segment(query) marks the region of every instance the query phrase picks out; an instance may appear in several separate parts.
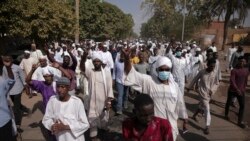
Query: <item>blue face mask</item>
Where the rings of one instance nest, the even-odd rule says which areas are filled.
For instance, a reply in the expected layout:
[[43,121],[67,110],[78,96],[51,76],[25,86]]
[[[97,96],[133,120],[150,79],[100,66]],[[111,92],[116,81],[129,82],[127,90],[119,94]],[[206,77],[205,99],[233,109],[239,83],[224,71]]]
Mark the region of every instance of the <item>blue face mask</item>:
[[182,52],[178,51],[176,53],[177,58],[178,56],[179,58],[182,54]]
[[158,74],[159,79],[163,81],[168,80],[169,79],[170,73],[169,71],[160,71]]

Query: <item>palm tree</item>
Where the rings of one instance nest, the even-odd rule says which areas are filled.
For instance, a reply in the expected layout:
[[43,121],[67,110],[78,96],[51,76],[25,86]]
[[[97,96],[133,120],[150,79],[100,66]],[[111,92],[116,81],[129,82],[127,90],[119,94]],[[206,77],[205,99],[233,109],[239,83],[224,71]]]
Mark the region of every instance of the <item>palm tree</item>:
[[235,13],[238,13],[239,17],[239,22],[240,20],[243,24],[248,13],[247,11],[250,6],[250,4],[249,0],[210,0],[205,2],[204,6],[207,6],[207,10],[206,12],[210,18],[218,17],[219,19],[221,16],[221,15],[225,14],[224,19],[224,28],[223,39],[222,50],[226,49],[225,48],[226,41],[228,32],[228,29],[230,21],[231,16]]

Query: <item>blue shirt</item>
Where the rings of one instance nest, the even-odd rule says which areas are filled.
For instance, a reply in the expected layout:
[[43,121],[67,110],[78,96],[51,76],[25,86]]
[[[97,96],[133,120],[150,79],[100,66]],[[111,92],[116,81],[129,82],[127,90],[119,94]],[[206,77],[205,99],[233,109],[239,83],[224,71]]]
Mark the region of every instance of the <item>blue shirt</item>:
[[8,79],[4,79],[1,75],[0,78],[0,127],[3,127],[4,125],[8,123],[8,122],[11,118],[11,114],[10,110],[8,106],[7,99],[7,94],[8,92],[14,84],[15,82],[14,80]]
[[[14,76],[15,83],[11,90],[10,89],[9,95],[14,95],[21,94],[24,88],[24,85],[26,85],[25,78],[25,76],[24,72],[18,65],[12,64],[12,66],[11,66]],[[5,66],[3,68],[3,78],[5,79],[9,79],[7,70]]]
[[114,80],[119,83],[122,84],[124,84],[123,78],[124,68],[124,62],[120,62],[119,60],[116,60],[115,63],[113,70],[113,80]]

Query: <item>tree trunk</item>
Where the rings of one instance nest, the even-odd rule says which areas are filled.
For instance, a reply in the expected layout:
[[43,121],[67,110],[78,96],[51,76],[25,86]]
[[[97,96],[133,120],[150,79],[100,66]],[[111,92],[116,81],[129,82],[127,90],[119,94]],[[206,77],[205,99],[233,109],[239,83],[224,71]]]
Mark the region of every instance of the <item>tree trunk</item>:
[[230,19],[231,16],[233,12],[232,11],[232,1],[229,1],[227,5],[227,9],[224,22],[224,29],[223,38],[223,42],[221,50],[223,51],[225,49],[226,39],[227,41],[228,27]]

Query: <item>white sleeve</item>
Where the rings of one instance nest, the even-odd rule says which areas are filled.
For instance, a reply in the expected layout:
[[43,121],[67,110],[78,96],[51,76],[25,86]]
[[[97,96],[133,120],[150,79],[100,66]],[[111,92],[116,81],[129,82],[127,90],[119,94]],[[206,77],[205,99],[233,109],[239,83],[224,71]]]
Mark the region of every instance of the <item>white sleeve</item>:
[[49,130],[51,130],[51,128],[54,123],[53,119],[54,117],[53,113],[54,115],[53,106],[52,97],[51,97],[47,104],[46,109],[44,116],[42,120],[43,125]]
[[77,105],[79,106],[76,107],[77,109],[78,118],[76,119],[72,119],[67,121],[69,122],[68,124],[72,133],[76,138],[83,134],[84,132],[88,130],[89,126],[89,125],[85,111],[84,105],[83,105],[82,101],[78,100],[77,103],[78,101]]
[[20,68],[24,70],[24,66],[23,59],[20,64],[19,63]]

